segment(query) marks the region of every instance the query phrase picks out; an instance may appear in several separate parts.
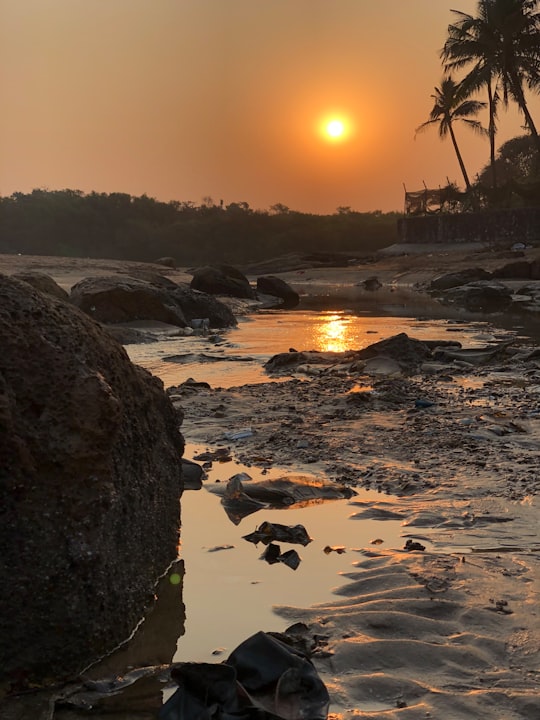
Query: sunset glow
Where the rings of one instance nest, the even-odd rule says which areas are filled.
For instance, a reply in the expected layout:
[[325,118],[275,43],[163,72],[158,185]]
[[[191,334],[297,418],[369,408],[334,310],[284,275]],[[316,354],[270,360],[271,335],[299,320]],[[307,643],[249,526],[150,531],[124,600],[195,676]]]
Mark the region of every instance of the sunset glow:
[[[258,3],[248,0],[149,3],[145,0],[118,0],[96,3],[67,0],[0,0],[0,84],[3,90],[3,111],[0,117],[0,194],[4,196],[37,188],[126,193],[200,204],[204,196],[226,203],[245,202],[253,209],[266,209],[278,202],[301,212],[332,213],[341,205],[361,212],[403,210],[403,185],[410,191],[462,181],[452,145],[430,132],[415,141],[415,128],[428,117],[432,102],[430,94],[442,75],[439,55],[455,5],[452,0],[381,0],[377,2],[305,0]],[[489,163],[489,144],[483,137],[458,128],[458,141],[471,178]],[[500,109],[497,144],[523,132],[519,113]],[[530,115],[540,118],[540,94],[530,94]],[[473,13],[478,0],[459,0],[459,11]],[[486,113],[478,118],[486,127]]]

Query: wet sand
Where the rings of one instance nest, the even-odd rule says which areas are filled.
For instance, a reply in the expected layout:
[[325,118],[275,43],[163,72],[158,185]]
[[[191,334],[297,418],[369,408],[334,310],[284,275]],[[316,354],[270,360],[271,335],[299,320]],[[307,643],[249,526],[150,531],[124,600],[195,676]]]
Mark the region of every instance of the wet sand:
[[[292,623],[302,619],[313,633],[326,636],[326,656],[313,659],[332,697],[331,714],[336,718],[418,719],[431,717],[452,720],[476,718],[525,719],[540,717],[539,648],[539,518],[540,363],[525,341],[516,341],[515,346],[487,365],[426,368],[411,376],[373,373],[341,363],[297,369],[289,380],[237,387],[174,391],[185,409],[184,432],[189,441],[212,449],[227,444],[242,463],[317,473],[333,480],[382,490],[378,505],[351,505],[357,520],[389,513],[401,520],[424,550],[364,549],[336,592],[335,601],[307,608],[279,607],[275,611]],[[281,275],[286,280],[323,285],[353,285],[374,274],[386,283],[413,285],[454,266],[487,266],[492,260],[444,254],[420,258],[390,258],[369,267],[296,271]],[[19,269],[40,269],[68,288],[78,278],[93,274],[100,261],[38,260]],[[226,431],[249,426],[253,432],[235,442],[225,438]],[[129,264],[112,262],[101,265],[101,272],[130,272]],[[6,272],[7,256],[0,256],[0,271]],[[173,279],[182,275],[165,271]]]
[[[333,370],[320,377],[227,389],[199,390],[183,403],[186,411],[184,430],[188,437],[212,448],[227,445],[242,462],[319,473],[324,477],[382,490],[379,504],[351,505],[360,523],[363,517],[399,517],[410,535],[424,550],[365,549],[337,592],[337,601],[307,609],[280,607],[277,612],[291,622],[308,622],[313,633],[327,636],[329,657],[314,661],[332,694],[332,712],[339,717],[533,718],[540,712],[537,670],[540,623],[538,618],[539,480],[537,472],[540,423],[538,412],[538,368],[501,365],[498,370],[482,368],[461,375],[379,379]],[[228,429],[248,426],[254,433],[235,442],[225,439]],[[414,407],[417,398],[428,398],[437,404],[423,410]],[[357,392],[363,385],[373,389]]]

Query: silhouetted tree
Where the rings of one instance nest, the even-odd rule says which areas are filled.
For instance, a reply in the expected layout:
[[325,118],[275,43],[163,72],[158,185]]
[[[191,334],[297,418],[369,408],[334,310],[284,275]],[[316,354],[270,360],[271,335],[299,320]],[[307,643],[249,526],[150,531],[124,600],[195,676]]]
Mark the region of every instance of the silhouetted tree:
[[416,133],[421,132],[432,126],[437,126],[440,138],[444,139],[449,135],[451,139],[463,176],[467,190],[472,189],[469,179],[456,138],[454,130],[454,123],[459,122],[463,123],[474,131],[482,134],[486,132],[479,122],[470,118],[477,115],[480,110],[485,107],[486,103],[467,99],[468,89],[462,85],[457,83],[450,77],[445,77],[442,81],[440,87],[436,87],[434,92],[431,96],[434,100],[434,104],[427,121],[418,126]]

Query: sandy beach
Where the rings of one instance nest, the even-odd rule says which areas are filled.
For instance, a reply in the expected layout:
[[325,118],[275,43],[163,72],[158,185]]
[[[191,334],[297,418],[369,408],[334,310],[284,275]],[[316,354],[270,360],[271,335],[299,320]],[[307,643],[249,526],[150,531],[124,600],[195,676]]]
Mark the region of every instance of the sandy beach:
[[[534,343],[502,332],[487,339],[501,348],[488,362],[423,361],[413,373],[390,371],[341,357],[322,363],[312,358],[283,372],[276,382],[230,388],[173,388],[169,393],[185,409],[183,432],[188,440],[213,450],[223,445],[224,434],[231,428],[250,427],[250,434],[227,443],[235,457],[244,464],[292,469],[359,487],[380,489],[380,502],[369,506],[353,499],[350,505],[358,523],[367,517],[400,518],[414,544],[412,549],[386,550],[383,544],[357,550],[353,565],[330,603],[307,608],[279,607],[275,611],[291,623],[306,622],[312,634],[324,638],[324,650],[312,658],[331,695],[331,717],[337,720],[355,717],[394,720],[495,718],[504,720],[540,718],[539,514],[540,359]],[[297,268],[277,274],[299,290],[358,284],[374,274],[385,284],[412,287],[450,269],[479,266],[489,270],[506,262],[491,251],[445,251],[413,255],[391,255],[368,264],[345,268]],[[67,290],[81,278],[96,274],[135,274],[150,269],[182,282],[190,281],[189,272],[138,263],[0,255],[0,272],[7,274],[30,270],[47,273]]]

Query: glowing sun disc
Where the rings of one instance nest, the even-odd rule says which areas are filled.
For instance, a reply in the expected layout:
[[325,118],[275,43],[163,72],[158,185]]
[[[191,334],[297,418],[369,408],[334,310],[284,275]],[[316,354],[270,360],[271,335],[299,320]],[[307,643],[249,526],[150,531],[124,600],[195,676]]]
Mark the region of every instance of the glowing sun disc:
[[337,119],[333,119],[327,123],[326,127],[326,131],[328,135],[332,138],[337,138],[341,137],[344,133],[345,127],[342,121]]

